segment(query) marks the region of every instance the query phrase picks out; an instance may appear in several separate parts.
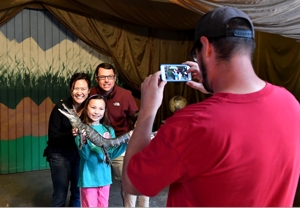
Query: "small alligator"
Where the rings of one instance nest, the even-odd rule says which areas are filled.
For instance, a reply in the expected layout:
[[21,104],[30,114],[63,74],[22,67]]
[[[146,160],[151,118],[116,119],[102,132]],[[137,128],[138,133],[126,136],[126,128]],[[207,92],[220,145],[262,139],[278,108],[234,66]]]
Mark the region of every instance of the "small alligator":
[[129,139],[131,135],[130,132],[128,132],[116,138],[112,138],[108,139],[102,136],[94,129],[90,126],[86,124],[84,124],[78,116],[75,110],[67,107],[63,104],[62,104],[65,110],[58,109],[62,114],[68,118],[73,128],[77,128],[79,133],[81,134],[82,130],[86,132],[86,138],[92,142],[95,145],[101,148],[104,154],[104,162],[109,165],[111,165],[111,160],[107,151],[107,148],[119,146],[124,143],[128,142]]

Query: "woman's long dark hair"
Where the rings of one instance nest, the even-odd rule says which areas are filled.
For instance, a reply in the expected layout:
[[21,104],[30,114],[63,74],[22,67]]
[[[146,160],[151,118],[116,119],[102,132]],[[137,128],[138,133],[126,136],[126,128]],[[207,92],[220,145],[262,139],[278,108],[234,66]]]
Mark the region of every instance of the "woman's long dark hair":
[[86,81],[88,85],[89,90],[91,86],[91,83],[89,75],[85,73],[77,72],[79,73],[74,73],[71,78],[70,80],[69,87],[69,88],[72,92],[75,82],[82,79]]

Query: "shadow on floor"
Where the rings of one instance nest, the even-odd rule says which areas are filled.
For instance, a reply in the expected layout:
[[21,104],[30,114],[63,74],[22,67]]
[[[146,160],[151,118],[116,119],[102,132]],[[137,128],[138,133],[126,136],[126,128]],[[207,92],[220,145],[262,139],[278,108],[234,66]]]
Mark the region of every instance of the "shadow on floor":
[[[50,172],[49,170],[43,170],[41,171],[36,171],[10,174],[0,175],[0,207],[49,207],[51,199],[52,191],[52,184]],[[123,207],[122,202],[120,194],[120,182],[114,180],[112,186],[111,184],[110,192],[109,207]],[[155,197],[150,198],[150,207],[165,207],[166,205],[167,194],[168,190],[164,189],[160,194]],[[68,201],[65,203],[68,204]]]

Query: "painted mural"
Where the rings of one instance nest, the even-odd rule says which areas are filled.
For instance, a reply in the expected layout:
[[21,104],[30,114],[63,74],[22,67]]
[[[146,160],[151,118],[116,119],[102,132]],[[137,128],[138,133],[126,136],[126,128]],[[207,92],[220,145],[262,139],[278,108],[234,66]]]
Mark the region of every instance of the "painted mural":
[[97,52],[88,46],[69,31],[54,17],[48,11],[25,9],[5,24],[0,26],[0,85],[1,89],[0,98],[0,174],[20,172],[45,169],[49,168],[48,164],[42,156],[47,140],[48,122],[51,111],[55,104],[60,100],[69,96],[69,80],[73,73],[78,72],[84,72],[88,73],[92,76],[95,68],[99,63],[106,62],[111,63],[111,59]]

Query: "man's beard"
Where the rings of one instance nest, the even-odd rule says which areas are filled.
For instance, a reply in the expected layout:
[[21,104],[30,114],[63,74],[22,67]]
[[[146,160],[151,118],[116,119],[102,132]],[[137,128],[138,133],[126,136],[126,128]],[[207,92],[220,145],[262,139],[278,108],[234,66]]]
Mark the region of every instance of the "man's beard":
[[202,82],[203,86],[207,92],[209,92],[213,94],[214,93],[213,89],[209,86],[207,79],[207,68],[205,63],[204,62],[202,55],[201,54],[200,65],[200,70],[202,74]]

